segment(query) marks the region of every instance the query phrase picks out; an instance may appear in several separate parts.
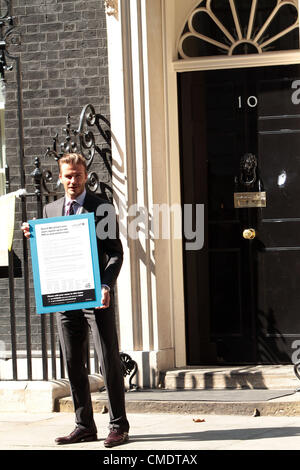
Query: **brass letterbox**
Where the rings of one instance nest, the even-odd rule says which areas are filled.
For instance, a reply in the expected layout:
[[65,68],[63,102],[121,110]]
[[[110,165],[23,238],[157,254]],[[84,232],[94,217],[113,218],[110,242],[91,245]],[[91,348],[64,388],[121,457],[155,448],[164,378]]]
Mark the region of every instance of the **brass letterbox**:
[[237,208],[253,208],[266,207],[266,192],[240,192],[238,193],[234,193],[234,207]]

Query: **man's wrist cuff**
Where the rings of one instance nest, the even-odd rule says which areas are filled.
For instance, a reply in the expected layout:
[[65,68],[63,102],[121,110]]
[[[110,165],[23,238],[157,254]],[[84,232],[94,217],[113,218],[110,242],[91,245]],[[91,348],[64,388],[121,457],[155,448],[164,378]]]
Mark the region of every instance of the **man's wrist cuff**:
[[107,285],[106,284],[102,284],[102,286],[100,287],[105,288],[109,291],[110,291],[110,287]]

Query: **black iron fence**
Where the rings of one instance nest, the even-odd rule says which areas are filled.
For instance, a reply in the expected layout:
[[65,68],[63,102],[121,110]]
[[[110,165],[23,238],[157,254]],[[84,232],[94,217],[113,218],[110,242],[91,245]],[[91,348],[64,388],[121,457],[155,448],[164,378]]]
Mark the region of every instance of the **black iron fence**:
[[[54,137],[52,146],[42,155],[34,159],[28,179],[28,168],[24,153],[24,127],[21,62],[19,46],[22,42],[19,28],[15,27],[11,0],[5,0],[1,2],[0,15],[0,88],[6,85],[15,90],[14,99],[16,103],[17,131],[12,135],[18,142],[10,147],[10,159],[15,161],[11,167],[6,167],[6,193],[16,192],[16,168],[19,175],[17,185],[19,189],[16,205],[18,206],[13,249],[9,252],[8,266],[0,267],[0,380],[8,379],[19,380],[49,379],[64,378],[65,370],[57,334],[54,315],[48,314],[36,315],[35,310],[29,243],[22,235],[17,224],[28,219],[42,217],[43,205],[60,196],[62,192],[58,182],[58,160],[66,152],[79,152],[86,158],[88,171],[88,189],[111,200],[111,139],[110,124],[103,114],[96,113],[91,103],[84,106],[80,115],[78,127],[72,129],[70,116],[68,115],[63,133]],[[121,353],[120,357],[125,375],[136,374],[136,363],[126,354]],[[87,364],[89,371],[100,372],[97,357],[91,344],[87,351]],[[5,79],[5,71],[10,71],[8,84]],[[3,374],[3,361],[9,365]],[[36,362],[40,370],[36,373]]]
[[[104,175],[107,180],[107,174],[111,176],[111,163],[110,128],[109,121],[102,115],[96,113],[92,105],[88,104],[83,108],[77,129],[72,129],[69,114],[67,118],[63,138],[57,134],[53,140],[52,148],[48,148],[44,156],[40,158],[35,158],[33,170],[31,174],[32,182],[29,190],[22,188],[18,193],[20,199],[22,220],[27,221],[29,211],[31,217],[42,218],[43,205],[59,197],[62,193],[59,183],[58,172],[58,161],[65,152],[79,152],[87,159],[88,179],[87,184],[90,191],[97,192],[103,197],[111,199],[111,188],[109,181],[102,181],[100,175]],[[57,335],[54,314],[48,314],[34,315],[34,299],[32,293],[32,282],[30,252],[27,240],[23,236],[22,243],[22,269],[24,300],[23,304],[26,348],[23,352],[22,379],[33,380],[33,360],[40,360],[41,376],[43,380],[62,378],[66,377],[62,354]],[[12,377],[13,381],[19,379],[20,352],[18,347],[15,288],[15,262],[12,250],[9,254],[8,278],[10,318],[10,330]],[[100,372],[97,356],[91,343],[87,350],[87,366],[89,371]],[[128,355],[122,353],[120,357],[124,370],[124,376],[136,372],[136,365]],[[36,328],[37,316],[40,323],[39,328],[40,339],[33,349],[32,340],[32,320]],[[10,181],[9,168],[6,168],[6,190],[10,193]],[[24,378],[24,358],[26,362],[27,373]]]

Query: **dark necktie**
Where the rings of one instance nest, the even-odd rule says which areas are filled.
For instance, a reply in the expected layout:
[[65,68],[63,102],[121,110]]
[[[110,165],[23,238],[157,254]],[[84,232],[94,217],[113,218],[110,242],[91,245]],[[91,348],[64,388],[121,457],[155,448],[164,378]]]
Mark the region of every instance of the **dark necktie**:
[[70,205],[69,211],[68,215],[74,215],[75,213],[74,207],[76,202],[77,201],[72,201]]

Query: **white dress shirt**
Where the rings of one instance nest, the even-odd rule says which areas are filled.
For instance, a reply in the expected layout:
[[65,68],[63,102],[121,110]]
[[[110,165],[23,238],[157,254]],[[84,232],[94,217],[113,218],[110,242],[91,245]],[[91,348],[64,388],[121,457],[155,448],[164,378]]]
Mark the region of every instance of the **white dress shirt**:
[[78,196],[77,196],[75,200],[70,199],[66,194],[65,196],[64,211],[64,215],[68,215],[69,213],[71,203],[73,202],[76,204],[73,204],[74,215],[79,214],[82,212],[82,207],[85,199],[86,193],[86,189],[84,189],[84,191]]

